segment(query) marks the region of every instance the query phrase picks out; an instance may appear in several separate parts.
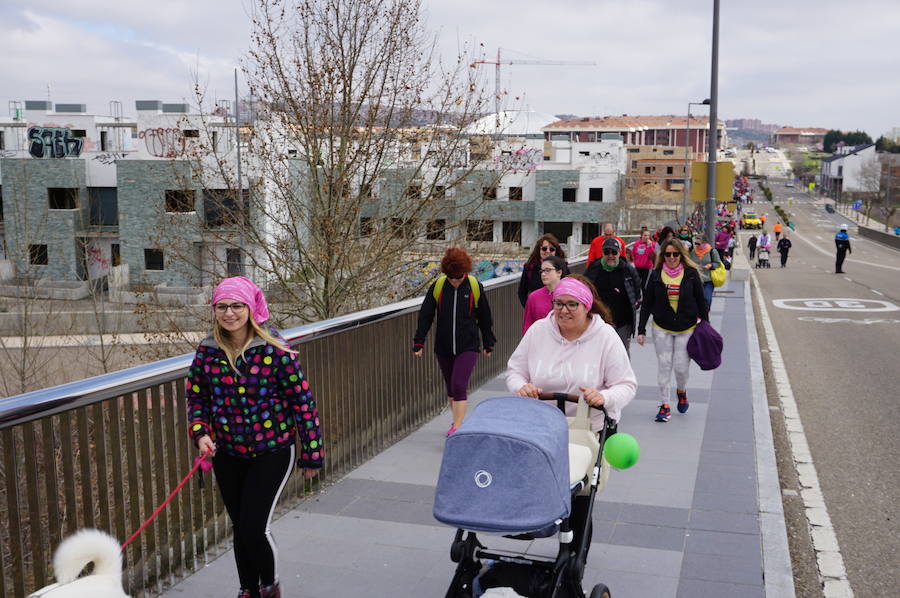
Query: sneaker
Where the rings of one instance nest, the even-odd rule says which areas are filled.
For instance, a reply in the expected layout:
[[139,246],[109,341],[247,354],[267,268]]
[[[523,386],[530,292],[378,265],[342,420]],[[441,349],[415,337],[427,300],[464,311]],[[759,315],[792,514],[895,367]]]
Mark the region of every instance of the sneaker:
[[656,422],[668,422],[670,418],[670,408],[668,404],[664,404],[660,406],[659,411],[655,419]]
[[452,425],[451,425],[446,434],[448,437],[457,431],[458,429],[456,426]]
[[259,594],[260,598],[281,598],[280,584],[277,581],[271,585],[267,586],[261,586]]
[[679,413],[683,414],[687,412],[689,408],[689,404],[686,391],[676,390],[677,398],[677,409]]
[[259,590],[257,589],[253,590],[241,588],[237,598],[259,598]]

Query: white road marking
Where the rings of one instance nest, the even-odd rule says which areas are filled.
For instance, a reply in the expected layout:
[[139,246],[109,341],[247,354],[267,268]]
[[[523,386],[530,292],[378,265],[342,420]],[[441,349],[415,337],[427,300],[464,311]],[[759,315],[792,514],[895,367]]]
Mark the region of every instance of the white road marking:
[[881,292],[877,290],[873,289],[871,289],[873,293],[874,293],[880,296],[884,296],[885,295]]
[[816,238],[820,240],[823,240],[823,237],[819,235],[815,235]]
[[[812,241],[808,239],[799,233],[794,231],[791,237],[799,239],[810,245],[819,252],[829,257],[833,257],[834,253],[827,251]],[[856,263],[879,268],[883,268],[896,271],[900,271],[900,267],[892,266],[875,262],[866,262],[855,259],[847,259],[845,263]]]
[[852,279],[848,277],[842,277],[846,280],[850,282],[852,282]]
[[890,302],[879,300],[847,298],[789,298],[772,300],[773,307],[789,310],[818,311],[878,312],[900,311],[900,307]]
[[881,319],[869,318],[861,320],[846,318],[832,318],[808,316],[797,317],[799,321],[821,323],[851,323],[867,325],[878,324],[885,324],[900,323],[900,320],[894,319]]
[[751,270],[750,275],[754,285],[764,331],[768,341],[774,381],[783,412],[793,459],[801,488],[801,494],[816,556],[818,568],[827,596],[853,596],[835,532],[828,513],[800,416],[777,340],[755,272]]

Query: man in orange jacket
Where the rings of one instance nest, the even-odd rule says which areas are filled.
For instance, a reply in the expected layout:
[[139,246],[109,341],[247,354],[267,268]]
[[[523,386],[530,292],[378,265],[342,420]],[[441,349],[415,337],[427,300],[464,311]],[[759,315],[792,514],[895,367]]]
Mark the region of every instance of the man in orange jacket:
[[608,222],[603,224],[603,234],[593,239],[590,246],[586,265],[586,269],[593,261],[603,258],[603,253],[602,249],[604,241],[608,238],[612,238],[618,241],[620,248],[619,256],[626,256],[626,246],[623,239],[615,235],[615,229],[612,223]]
[[776,240],[777,241],[778,240],[781,234],[782,230],[782,225],[779,221],[774,225],[773,230],[775,234]]

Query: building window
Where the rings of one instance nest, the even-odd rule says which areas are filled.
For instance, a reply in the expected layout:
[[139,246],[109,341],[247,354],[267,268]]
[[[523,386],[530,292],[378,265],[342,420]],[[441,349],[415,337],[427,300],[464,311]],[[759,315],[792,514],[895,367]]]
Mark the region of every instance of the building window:
[[226,263],[228,276],[240,276],[244,274],[243,267],[241,250],[238,248],[226,248]]
[[194,211],[194,190],[165,190],[165,211],[169,213],[188,213]]
[[589,201],[594,202],[603,202],[603,188],[589,188]]
[[467,240],[472,241],[493,242],[493,221],[485,220],[466,220]]
[[406,187],[405,198],[407,199],[419,199],[421,195],[421,185],[410,185]]
[[584,245],[589,243],[600,234],[599,223],[582,223],[582,232],[581,241]]
[[636,170],[638,166],[638,162],[635,160],[634,159],[631,163],[631,168],[632,170]]
[[107,131],[100,131],[100,152],[104,152],[108,150],[108,135]]
[[674,150],[664,150],[663,153],[665,155],[674,155]]
[[77,209],[79,201],[79,188],[48,188],[48,195],[49,209],[56,210]]
[[634,147],[630,148],[627,149],[628,153],[638,153],[640,150],[640,148]]
[[4,222],[3,206],[2,193],[2,186],[0,186],[0,223]]
[[562,188],[562,202],[576,202],[576,188]]
[[218,131],[212,131],[211,134],[211,148],[213,152],[217,151],[218,141]]
[[120,244],[116,243],[111,244],[111,266],[115,267],[121,265],[121,255]]
[[515,187],[509,187],[509,201],[523,201],[523,188],[517,186]]
[[48,265],[49,261],[48,256],[48,245],[44,244],[33,244],[29,246],[29,260],[31,265]]
[[521,244],[521,222],[502,222],[502,241],[504,242]]
[[440,200],[446,199],[446,186],[434,186],[432,194],[432,198]]
[[161,271],[164,270],[164,262],[163,251],[159,249],[144,249],[145,270]]
[[672,166],[668,166],[666,172],[668,174],[673,174],[673,168]]
[[237,201],[237,194],[235,190],[227,189],[203,189],[204,213],[206,227],[213,228],[231,226],[237,225],[240,221],[240,207]]
[[650,174],[651,172],[651,167],[647,166],[644,169],[645,174]]
[[361,217],[359,223],[359,233],[361,237],[369,236],[373,234],[374,230],[374,225],[372,217]]
[[89,201],[89,224],[93,226],[113,226],[118,224],[117,201],[117,187],[88,187]]
[[426,240],[445,240],[446,234],[446,221],[442,219],[428,221],[426,227]]
[[391,218],[391,225],[394,238],[405,239],[415,239],[415,223],[412,219],[395,218]]
[[184,130],[182,135],[186,138],[199,138],[200,136],[200,131],[198,130]]
[[74,138],[85,138],[86,136],[86,130],[82,129],[72,129],[71,132],[71,136]]
[[497,200],[497,189],[494,185],[490,187],[482,187],[482,196],[484,200]]
[[0,150],[6,150],[5,145],[4,132],[0,130]]

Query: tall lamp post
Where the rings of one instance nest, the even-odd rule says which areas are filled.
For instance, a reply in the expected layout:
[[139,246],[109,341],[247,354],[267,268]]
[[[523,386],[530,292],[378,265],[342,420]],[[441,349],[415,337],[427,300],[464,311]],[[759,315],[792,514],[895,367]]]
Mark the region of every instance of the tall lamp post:
[[681,224],[687,223],[687,208],[690,182],[689,169],[689,149],[693,144],[690,143],[690,130],[691,106],[696,105],[709,105],[711,101],[707,98],[701,102],[689,102],[688,105],[685,144],[685,162],[684,171],[683,194],[682,210],[681,215]]
[[705,208],[706,220],[706,239],[712,245],[715,239],[716,209],[716,174],[718,135],[718,65],[720,0],[714,0],[713,7],[712,49],[711,66],[711,79],[708,146],[708,153],[707,157],[708,163],[707,196]]

